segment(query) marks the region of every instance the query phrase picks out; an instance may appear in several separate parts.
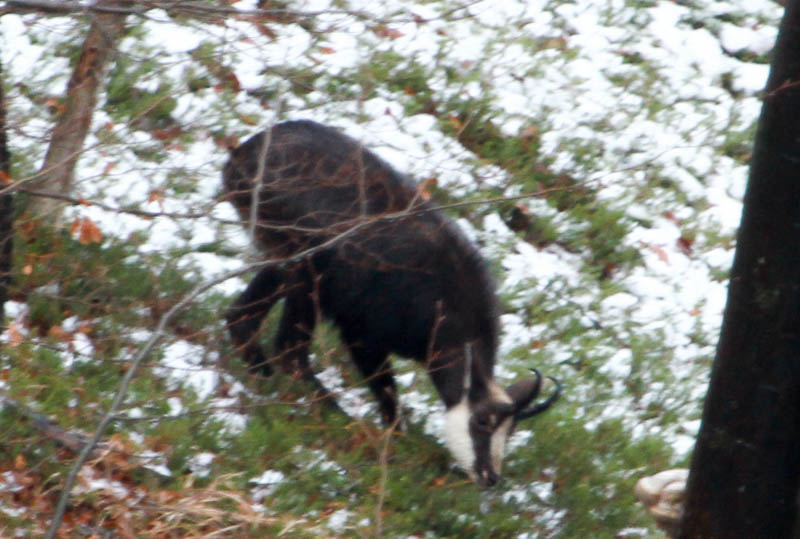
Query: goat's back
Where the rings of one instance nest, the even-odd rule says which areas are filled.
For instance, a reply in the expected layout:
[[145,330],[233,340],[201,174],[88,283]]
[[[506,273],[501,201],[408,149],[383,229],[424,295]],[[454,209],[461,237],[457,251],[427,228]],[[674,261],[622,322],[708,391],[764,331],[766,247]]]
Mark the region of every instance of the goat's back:
[[422,358],[435,329],[437,340],[451,341],[451,346],[460,348],[467,341],[477,341],[491,364],[497,337],[494,284],[480,254],[456,226],[422,199],[413,183],[355,140],[332,128],[308,121],[292,121],[274,125],[269,134],[259,133],[235,149],[223,172],[224,187],[244,222],[249,222],[254,179],[261,175],[255,240],[272,255],[292,257],[332,239],[331,245],[314,254],[315,267],[320,273],[320,303],[325,314],[336,321],[347,340],[369,341],[404,355]]
[[243,220],[249,222],[251,201],[254,183],[261,171],[261,188],[259,192],[258,231],[257,240],[262,246],[285,255],[291,255],[299,249],[307,248],[344,231],[366,218],[389,213],[397,213],[420,207],[421,201],[413,184],[372,152],[368,151],[357,141],[329,127],[309,121],[302,120],[276,124],[268,134],[261,132],[234,149],[223,173],[224,187]]

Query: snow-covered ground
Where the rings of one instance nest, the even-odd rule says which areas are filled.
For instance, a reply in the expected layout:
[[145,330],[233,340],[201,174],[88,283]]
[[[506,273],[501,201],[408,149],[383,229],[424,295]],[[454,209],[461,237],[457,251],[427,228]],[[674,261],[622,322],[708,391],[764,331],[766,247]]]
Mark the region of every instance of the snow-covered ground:
[[[569,398],[579,401],[594,389],[564,365],[573,359],[578,341],[552,338],[559,326],[528,319],[524,310],[537,297],[546,298],[550,310],[571,309],[585,328],[598,333],[597,345],[583,354],[599,364],[598,371],[608,378],[613,395],[585,413],[595,422],[615,416],[629,422],[632,435],[659,434],[668,438],[680,456],[691,450],[698,412],[726,298],[727,282],[718,276],[730,267],[747,174],[746,162],[725,151],[728,133],[745,133],[757,117],[769,66],[741,59],[766,54],[774,44],[781,8],[773,1],[665,1],[583,0],[576,2],[489,0],[470,3],[454,21],[438,17],[438,4],[351,2],[352,9],[401,21],[389,24],[391,39],[371,31],[370,18],[356,19],[321,0],[291,3],[294,10],[318,12],[315,23],[327,29],[321,41],[297,25],[272,26],[279,38],[269,39],[248,22],[230,18],[220,25],[175,24],[165,12],[152,11],[136,36],[122,42],[123,56],[151,61],[154,68],[138,76],[137,87],[155,90],[163,80],[184,80],[190,53],[204,42],[224,43],[225,60],[245,90],[276,88],[285,92],[267,109],[243,91],[218,104],[215,91],[178,93],[173,115],[194,132],[193,141],[160,149],[166,157],[158,162],[142,162],[132,150],[133,143],[152,144],[152,138],[99,110],[76,176],[78,195],[114,206],[133,204],[144,210],[186,213],[209,207],[219,189],[219,172],[227,154],[213,141],[217,130],[246,135],[280,118],[308,118],[338,126],[417,179],[435,177],[439,185],[461,196],[481,189],[474,177],[502,186],[507,173],[485,163],[441,131],[433,115],[406,113],[405,96],[381,86],[364,99],[326,102],[323,84],[299,95],[290,92],[289,81],[275,77],[269,66],[321,67],[331,74],[352,72],[375,50],[472,73],[465,83],[449,84],[446,69],[433,69],[428,86],[441,97],[490,95],[500,115],[495,121],[508,136],[535,124],[551,169],[565,172],[597,190],[599,200],[622,212],[633,226],[623,242],[641,253],[642,263],[614,280],[615,291],[602,290],[581,272],[581,255],[554,244],[539,249],[516,236],[496,213],[488,212],[481,222],[458,222],[502,270],[500,289],[511,307],[504,313],[499,378],[510,381],[521,366],[513,351],[531,347],[571,385]],[[52,56],[53,45],[78,34],[68,19],[2,16],[0,56],[7,84],[22,81],[43,95],[61,95],[69,72],[66,58]],[[85,205],[67,210],[96,222],[104,234],[126,238],[136,231],[146,231],[140,253],[164,252],[224,240],[226,246],[246,252],[249,242],[228,205],[216,204],[202,219],[142,218]],[[197,360],[205,355],[191,344],[174,337],[163,349],[161,368],[166,377],[192,388],[200,398],[211,396],[224,375]],[[35,164],[44,151],[32,142],[46,136],[52,124],[21,91],[11,90],[11,145]],[[658,356],[682,391],[654,382],[644,397],[627,395],[625,383],[648,355],[632,343],[642,334],[661,341]],[[404,406],[434,434],[440,430],[440,404],[415,386],[417,372],[405,368],[400,377]],[[238,267],[247,260],[206,253],[185,254],[178,263],[208,280]],[[348,389],[334,366],[323,374],[355,416],[370,415],[371,402],[362,389]],[[685,422],[667,426],[642,420],[640,411],[656,400],[686,412]],[[560,233],[573,233],[583,225],[536,198],[523,202],[532,214],[551,217]],[[83,337],[64,349],[65,363],[92,354],[92,345]],[[180,175],[192,186],[182,196],[151,197]],[[271,471],[253,480],[255,495],[264,496],[283,476]],[[6,312],[18,329],[24,327],[25,305],[10,303]],[[230,279],[216,288],[230,294],[244,285],[240,279]],[[347,512],[332,514],[330,527],[338,528],[348,517]],[[532,435],[525,430],[517,435],[517,445]],[[114,145],[100,143],[116,136],[125,142]],[[251,9],[256,2],[239,2],[239,9]],[[512,185],[504,193],[519,194]],[[226,117],[218,111],[232,106]]]

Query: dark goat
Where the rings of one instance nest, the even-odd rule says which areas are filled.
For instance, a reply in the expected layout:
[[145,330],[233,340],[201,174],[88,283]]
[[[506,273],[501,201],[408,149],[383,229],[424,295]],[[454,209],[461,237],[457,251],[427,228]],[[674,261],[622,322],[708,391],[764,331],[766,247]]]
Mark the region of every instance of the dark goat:
[[275,341],[276,352],[286,370],[315,384],[320,396],[331,399],[308,366],[308,350],[318,312],[333,321],[379,404],[385,424],[392,425],[397,417],[396,388],[388,356],[391,352],[423,363],[447,408],[447,444],[461,466],[482,485],[493,485],[499,477],[504,445],[517,420],[529,417],[547,409],[558,398],[559,389],[541,405],[528,406],[539,393],[542,377],[524,380],[504,389],[494,382],[492,375],[498,338],[497,307],[493,283],[482,257],[454,224],[425,202],[414,184],[356,141],[331,128],[307,120],[276,124],[269,133],[259,133],[234,150],[223,172],[225,191],[245,223],[251,223],[257,244],[282,262],[262,268],[226,315],[234,344],[242,349],[245,360],[266,376],[273,371],[256,340],[261,321],[277,300],[285,298],[284,310]]

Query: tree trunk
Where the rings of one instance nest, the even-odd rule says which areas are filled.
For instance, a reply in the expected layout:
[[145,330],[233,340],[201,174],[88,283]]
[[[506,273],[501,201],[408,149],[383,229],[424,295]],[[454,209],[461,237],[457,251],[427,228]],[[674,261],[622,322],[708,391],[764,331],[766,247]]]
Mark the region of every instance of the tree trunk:
[[756,137],[722,330],[689,477],[686,505],[680,538],[782,538],[796,536],[800,474],[800,0],[791,0],[787,5],[778,37]]
[[14,211],[13,198],[9,186],[11,177],[10,166],[10,155],[7,140],[7,120],[3,71],[0,65],[0,328],[4,328],[4,306],[8,298],[11,279]]
[[[72,187],[74,170],[90,126],[104,69],[112,57],[118,42],[125,33],[125,15],[113,13],[91,13],[93,21],[83,44],[79,58],[69,81],[63,110],[52,132],[49,146],[41,169],[32,186],[34,190],[59,195],[68,195]],[[58,199],[42,196],[34,199],[30,207],[31,214],[56,222],[60,216]],[[119,6],[131,3],[114,0],[100,0],[99,4]]]

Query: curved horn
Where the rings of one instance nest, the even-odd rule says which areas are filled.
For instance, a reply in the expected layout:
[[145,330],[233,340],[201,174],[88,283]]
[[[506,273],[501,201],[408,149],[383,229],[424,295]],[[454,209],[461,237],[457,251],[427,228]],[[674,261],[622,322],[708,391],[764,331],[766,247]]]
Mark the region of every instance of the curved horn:
[[[552,406],[560,396],[562,386],[560,382],[555,378],[548,376],[547,378],[553,382],[556,386],[555,390],[545,401],[525,409],[520,409],[515,415],[517,420],[527,419],[528,418],[543,412]],[[539,389],[541,385],[541,377],[538,371],[534,369],[532,369],[537,376],[537,389],[535,394],[531,398],[535,397],[539,393]]]
[[537,397],[541,388],[542,377],[537,369],[531,369],[536,376],[536,379],[524,379],[506,388],[506,391],[513,403],[513,409],[515,415],[529,405],[531,401]]

